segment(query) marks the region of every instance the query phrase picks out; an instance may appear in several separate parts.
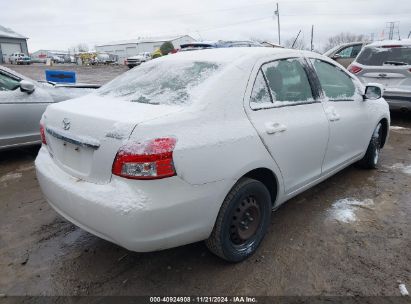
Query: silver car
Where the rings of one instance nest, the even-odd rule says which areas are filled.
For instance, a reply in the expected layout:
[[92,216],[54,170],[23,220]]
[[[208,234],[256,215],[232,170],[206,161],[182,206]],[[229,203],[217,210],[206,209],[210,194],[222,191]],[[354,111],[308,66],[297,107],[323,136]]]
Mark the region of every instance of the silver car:
[[411,39],[407,40],[392,40],[375,42],[369,45],[365,46],[356,59],[349,67],[349,71],[357,76],[364,83],[379,83],[385,87],[384,97],[389,104],[391,110],[411,111]]
[[0,150],[15,147],[40,143],[39,122],[44,111],[49,104],[81,96],[89,92],[94,89],[83,86],[74,86],[74,88],[56,85],[51,83],[39,83],[0,65]]

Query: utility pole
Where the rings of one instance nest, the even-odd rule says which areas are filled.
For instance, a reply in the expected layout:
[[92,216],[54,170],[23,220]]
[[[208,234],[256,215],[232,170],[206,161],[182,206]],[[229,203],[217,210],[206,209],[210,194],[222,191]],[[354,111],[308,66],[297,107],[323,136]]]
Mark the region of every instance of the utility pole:
[[409,38],[411,37],[411,30],[408,35],[408,39]]
[[312,25],[311,34],[311,45],[310,49],[312,52],[314,48],[313,43],[314,29],[314,25]]
[[388,33],[388,38],[389,40],[393,40],[394,39],[394,35],[397,35],[398,37],[398,39],[400,39],[399,24],[399,22],[398,21],[394,21],[392,22],[387,22],[386,25],[386,30],[387,28],[389,35]]
[[280,19],[279,6],[277,2],[276,5],[276,11],[274,13],[275,16],[277,16],[277,20],[278,36],[278,44],[281,45],[280,28]]

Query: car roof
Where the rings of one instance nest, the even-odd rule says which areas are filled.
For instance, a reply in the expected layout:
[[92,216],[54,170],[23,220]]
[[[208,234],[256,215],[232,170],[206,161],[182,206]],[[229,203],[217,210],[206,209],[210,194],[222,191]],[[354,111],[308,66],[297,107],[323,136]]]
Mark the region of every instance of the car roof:
[[403,39],[401,40],[387,40],[377,41],[372,43],[367,46],[369,47],[373,46],[376,47],[380,47],[393,45],[404,46],[411,46],[411,39]]
[[198,60],[205,61],[226,63],[245,62],[245,61],[254,62],[262,57],[280,55],[300,57],[302,54],[301,50],[277,48],[258,47],[238,47],[234,48],[218,48],[195,50],[188,52],[181,52],[161,57],[155,60],[186,60],[193,61]]

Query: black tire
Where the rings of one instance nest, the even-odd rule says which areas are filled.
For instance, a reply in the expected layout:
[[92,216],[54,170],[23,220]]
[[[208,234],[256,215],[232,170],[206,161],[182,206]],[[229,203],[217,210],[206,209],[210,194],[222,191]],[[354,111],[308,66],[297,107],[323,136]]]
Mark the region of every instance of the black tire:
[[383,130],[382,125],[383,124],[379,123],[374,131],[365,155],[358,163],[362,168],[369,169],[376,169],[378,166],[379,157],[381,146],[382,134]]
[[241,178],[231,190],[225,199],[218,214],[217,219],[210,237],[206,241],[206,245],[211,252],[220,257],[230,262],[239,262],[251,256],[256,250],[264,237],[269,226],[272,208],[270,193],[263,183],[253,179],[247,178]]

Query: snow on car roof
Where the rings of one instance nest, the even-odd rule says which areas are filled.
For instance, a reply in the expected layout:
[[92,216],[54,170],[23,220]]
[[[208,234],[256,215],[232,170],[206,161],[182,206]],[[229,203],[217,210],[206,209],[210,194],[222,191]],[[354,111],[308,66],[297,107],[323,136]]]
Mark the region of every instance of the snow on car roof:
[[370,46],[378,47],[390,45],[409,46],[411,46],[411,39],[404,39],[400,40],[387,40],[377,41],[370,44],[366,47],[372,47]]
[[180,60],[203,61],[215,62],[218,63],[231,63],[248,61],[253,62],[259,58],[271,55],[277,55],[286,54],[292,56],[300,56],[302,51],[290,49],[276,48],[252,47],[237,47],[235,48],[222,48],[206,49],[198,50],[187,52],[180,52],[173,54],[161,57],[155,60],[173,60],[171,59]]

